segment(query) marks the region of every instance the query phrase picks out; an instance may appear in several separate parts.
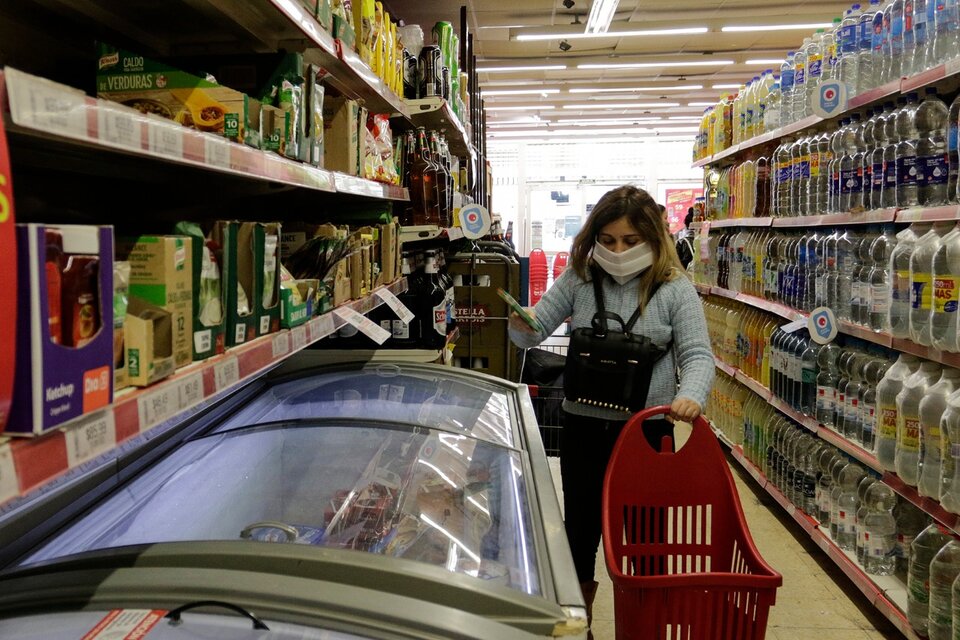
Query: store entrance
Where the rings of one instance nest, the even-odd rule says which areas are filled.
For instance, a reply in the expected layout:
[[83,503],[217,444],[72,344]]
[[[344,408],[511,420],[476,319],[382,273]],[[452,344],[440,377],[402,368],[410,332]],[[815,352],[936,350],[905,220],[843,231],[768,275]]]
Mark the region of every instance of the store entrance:
[[550,261],[558,252],[570,252],[574,239],[593,207],[604,193],[624,183],[586,181],[572,182],[571,181],[527,183],[525,190],[523,221],[522,228],[524,232],[519,244],[520,254],[526,256],[534,249],[542,249]]

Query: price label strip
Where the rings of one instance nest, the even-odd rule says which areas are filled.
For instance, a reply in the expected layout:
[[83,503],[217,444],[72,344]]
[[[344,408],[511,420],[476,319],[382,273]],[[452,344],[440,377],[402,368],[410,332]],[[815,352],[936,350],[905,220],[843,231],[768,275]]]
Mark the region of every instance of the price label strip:
[[397,315],[404,323],[408,324],[412,322],[416,315],[407,308],[393,292],[385,288],[381,288],[376,291],[376,295],[386,303]]
[[291,330],[292,348],[293,351],[297,351],[305,348],[308,342],[307,338],[306,327],[301,325],[301,326],[296,327]]
[[17,477],[11,448],[9,444],[0,445],[0,504],[20,495],[19,482]]
[[64,435],[66,442],[68,466],[73,468],[93,459],[115,447],[117,440],[114,414],[112,410],[105,410],[85,419],[81,423],[64,428]]
[[81,91],[41,78],[24,73],[7,66],[4,70],[8,90],[11,115],[14,122],[19,125],[76,139],[87,139],[87,114],[86,95]]
[[315,341],[332,335],[336,330],[335,324],[331,313],[326,313],[311,321],[311,336]]
[[383,344],[392,334],[375,323],[368,318],[348,307],[334,309],[334,313],[345,322],[356,328],[365,335],[379,344]]
[[230,143],[225,139],[208,135],[204,137],[204,156],[206,164],[211,167],[226,169],[230,169]]
[[137,113],[115,105],[110,105],[101,101],[97,106],[98,128],[98,139],[108,145],[137,150],[141,150],[141,128]]
[[239,366],[239,359],[235,356],[228,356],[222,361],[214,365],[215,390],[219,392],[239,382],[240,377]]
[[195,405],[203,400],[202,372],[196,372],[162,388],[151,393],[145,394],[138,399],[138,409],[140,425],[140,431],[144,432],[172,418],[178,413]]
[[152,153],[181,160],[184,156],[184,142],[183,133],[180,126],[161,119],[157,117],[148,119],[149,141],[149,148]]
[[272,358],[275,360],[288,354],[290,350],[290,340],[289,335],[285,332],[281,332],[274,336],[272,340]]

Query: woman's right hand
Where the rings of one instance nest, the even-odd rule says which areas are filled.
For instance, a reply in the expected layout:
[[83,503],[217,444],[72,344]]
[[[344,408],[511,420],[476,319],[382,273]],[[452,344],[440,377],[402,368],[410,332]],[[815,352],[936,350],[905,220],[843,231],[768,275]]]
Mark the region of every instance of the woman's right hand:
[[[511,328],[519,332],[535,335],[537,332],[515,312],[511,312],[509,319],[509,324]],[[536,319],[535,311],[531,308],[525,308],[525,310],[532,318]]]

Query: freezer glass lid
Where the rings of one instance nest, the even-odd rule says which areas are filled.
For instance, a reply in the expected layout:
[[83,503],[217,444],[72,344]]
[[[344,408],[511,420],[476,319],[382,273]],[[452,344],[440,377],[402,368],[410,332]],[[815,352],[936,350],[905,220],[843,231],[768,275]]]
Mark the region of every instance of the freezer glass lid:
[[305,418],[343,417],[396,421],[459,432],[493,443],[512,447],[516,445],[507,390],[482,381],[447,373],[440,374],[427,368],[414,368],[383,364],[359,370],[331,371],[309,375],[293,381],[278,383],[269,388],[221,426],[221,430],[258,423]]
[[188,442],[115,492],[28,557],[25,565],[91,550],[152,543],[205,540],[246,540],[253,544],[284,543],[355,550],[427,563],[534,594],[540,594],[537,559],[534,548],[526,477],[519,452],[468,436],[414,425],[329,418],[322,420],[289,421],[219,432]]

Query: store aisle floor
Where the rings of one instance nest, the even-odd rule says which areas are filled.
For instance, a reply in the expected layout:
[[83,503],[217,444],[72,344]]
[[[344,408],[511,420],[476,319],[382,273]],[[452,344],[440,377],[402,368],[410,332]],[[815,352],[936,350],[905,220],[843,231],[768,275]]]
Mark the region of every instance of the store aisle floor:
[[[770,613],[767,636],[768,640],[874,640],[903,637],[866,599],[842,573],[781,509],[768,494],[756,490],[751,478],[740,472],[740,467],[734,462],[732,468],[750,531],[762,557],[783,575],[784,583],[777,593],[777,603]],[[596,577],[600,584],[594,609],[594,640],[614,640],[615,636],[611,582],[607,575],[601,547],[597,555]],[[550,458],[555,484],[562,498],[558,458]],[[680,425],[678,429],[678,440],[682,443],[689,432],[689,425]]]

